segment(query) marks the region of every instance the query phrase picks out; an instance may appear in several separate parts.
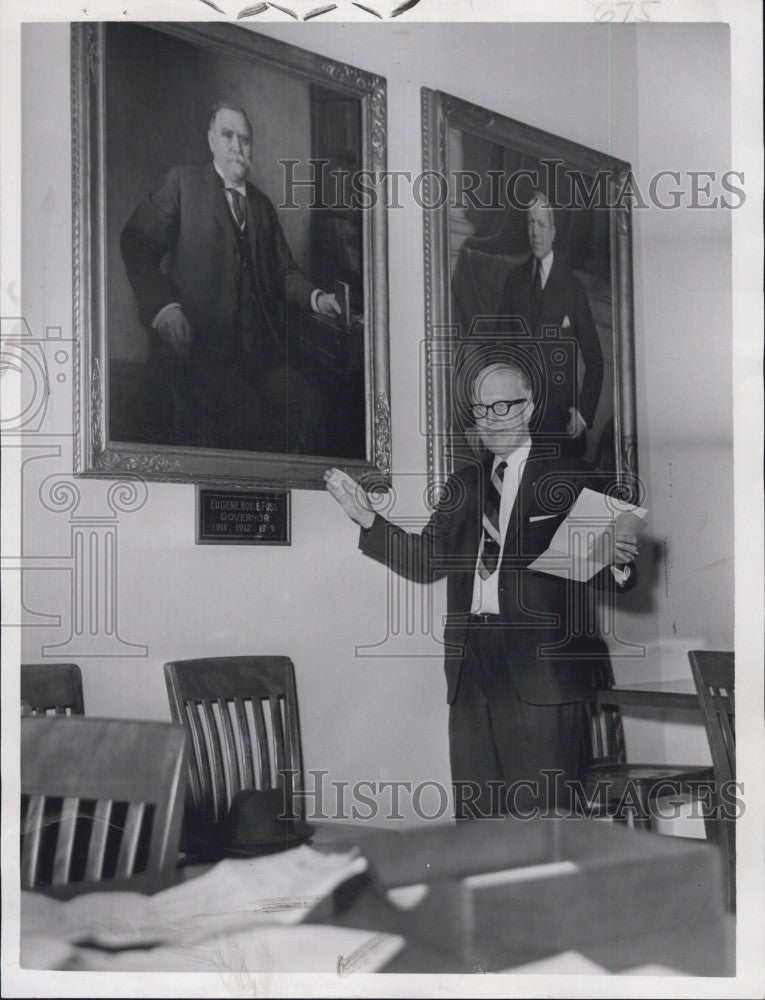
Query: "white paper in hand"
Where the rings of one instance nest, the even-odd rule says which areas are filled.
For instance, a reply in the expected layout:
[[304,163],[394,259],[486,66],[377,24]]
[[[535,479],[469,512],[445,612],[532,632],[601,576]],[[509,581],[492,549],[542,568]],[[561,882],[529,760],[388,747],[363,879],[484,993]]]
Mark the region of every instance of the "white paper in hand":
[[639,535],[646,526],[647,510],[598,492],[585,488],[555,533],[546,551],[530,564],[528,568],[566,579],[585,582],[614,561],[614,541],[616,534]]

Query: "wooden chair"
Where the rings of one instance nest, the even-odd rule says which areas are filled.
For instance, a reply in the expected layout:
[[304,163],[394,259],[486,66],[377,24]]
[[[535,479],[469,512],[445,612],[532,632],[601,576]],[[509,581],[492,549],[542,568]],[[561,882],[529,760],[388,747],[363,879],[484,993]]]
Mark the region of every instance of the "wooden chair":
[[727,814],[734,804],[721,795],[721,789],[735,781],[736,767],[735,722],[735,660],[733,652],[696,650],[689,652],[690,664],[702,711],[713,763],[715,786],[714,816],[717,829],[717,840],[723,853],[726,882],[726,902],[731,911],[735,910],[736,880],[735,820],[733,816]]
[[80,668],[76,664],[68,663],[46,663],[44,664],[21,664],[20,693],[21,701],[26,702],[34,715],[84,715],[83,687]]
[[[188,735],[190,801],[187,805],[187,818],[193,822],[212,823],[225,819],[232,799],[239,790],[250,788],[285,788],[289,805],[292,786],[302,787],[302,757],[294,669],[290,658],[279,656],[238,656],[177,661],[165,664],[164,671],[173,720],[183,725]],[[305,813],[303,796],[293,810],[302,819]],[[285,779],[284,771],[292,773]]]
[[[656,799],[669,792],[703,802],[713,778],[712,768],[705,765],[645,764],[628,761],[620,710],[618,706],[608,703],[608,690],[615,684],[611,666],[599,663],[594,668],[595,692],[590,702],[585,704],[590,740],[589,754],[582,781],[588,800],[596,803],[601,814],[632,825],[638,829],[652,829]],[[707,837],[714,837],[714,827],[710,816],[704,814]]]
[[77,717],[25,717],[21,718],[21,882],[23,890],[133,876],[140,872],[154,873],[175,865],[177,860],[185,775],[185,734],[181,728],[170,723]]

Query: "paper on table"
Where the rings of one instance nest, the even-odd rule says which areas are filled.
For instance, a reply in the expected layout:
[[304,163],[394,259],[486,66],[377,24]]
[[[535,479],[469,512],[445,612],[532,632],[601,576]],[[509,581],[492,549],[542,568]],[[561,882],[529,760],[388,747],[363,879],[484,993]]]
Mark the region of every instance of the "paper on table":
[[203,875],[151,896],[128,892],[106,892],[90,893],[65,902],[58,901],[33,893],[22,893],[22,934],[51,936],[75,943],[90,942],[106,948],[144,947],[154,944],[192,944],[214,936],[259,924],[295,924],[304,919],[317,903],[350,877],[366,870],[367,860],[356,850],[341,854],[323,853],[303,845],[278,854],[252,859],[228,859],[220,862]]
[[581,492],[574,505],[556,531],[546,551],[530,564],[528,568],[584,583],[614,561],[614,538],[617,533],[639,535],[646,526],[647,509],[586,488]]
[[114,953],[90,948],[76,948],[68,966],[70,971],[138,972],[267,973],[333,973],[342,978],[356,972],[373,972],[384,967],[404,946],[406,940],[401,936],[348,928],[320,925],[306,925],[290,928],[267,926],[216,938],[194,945],[132,950]]
[[523,974],[569,975],[600,975],[607,974],[607,970],[602,966],[576,951],[571,950],[532,962],[502,970],[502,974],[518,975]]
[[621,970],[617,975],[644,976],[682,976],[688,974],[678,969],[659,964],[651,963],[644,965],[635,967],[625,970]]
[[524,866],[483,873],[465,877],[462,881],[464,885],[473,888],[481,888],[503,884],[513,883],[557,877],[561,875],[576,874],[580,871],[580,867],[570,860],[565,860],[533,865]]
[[36,935],[22,935],[20,941],[20,967],[27,969],[68,970],[75,959],[77,950],[75,946],[59,938]]

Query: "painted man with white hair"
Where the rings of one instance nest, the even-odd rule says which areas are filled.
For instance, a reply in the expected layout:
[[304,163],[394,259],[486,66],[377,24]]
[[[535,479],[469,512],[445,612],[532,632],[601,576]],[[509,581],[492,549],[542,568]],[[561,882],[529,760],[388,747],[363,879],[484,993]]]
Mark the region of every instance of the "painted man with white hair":
[[250,119],[239,104],[221,100],[210,111],[207,137],[211,158],[208,164],[171,167],[160,187],[141,201],[121,232],[121,253],[141,318],[150,334],[150,363],[169,373],[174,444],[251,451],[316,453],[325,443],[321,434],[322,402],[315,387],[292,364],[295,333],[288,322],[288,308],[334,316],[341,311],[334,296],[319,290],[294,260],[270,199],[249,180],[254,138]]
[[[594,661],[607,661],[608,651],[601,637],[590,628],[593,587],[615,593],[635,585],[636,537],[616,535],[613,564],[584,584],[528,568],[545,549],[580,491],[591,482],[586,467],[577,459],[551,455],[556,449],[535,441],[532,431],[538,392],[521,364],[487,358],[474,360],[466,381],[467,402],[486,456],[454,473],[446,483],[442,499],[421,533],[407,532],[372,511],[362,490],[329,469],[324,476],[328,491],[361,528],[359,546],[362,552],[410,579],[424,583],[446,577],[445,667],[450,708],[449,740],[456,813],[461,819],[508,813],[521,815],[555,806],[567,807],[571,793],[565,782],[578,780],[586,749],[584,703],[592,694]],[[558,771],[558,787],[551,788],[544,771]]]

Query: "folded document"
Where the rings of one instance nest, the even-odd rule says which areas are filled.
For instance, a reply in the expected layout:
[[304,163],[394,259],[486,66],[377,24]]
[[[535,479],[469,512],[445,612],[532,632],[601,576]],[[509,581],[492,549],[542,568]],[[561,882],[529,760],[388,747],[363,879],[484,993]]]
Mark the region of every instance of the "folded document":
[[585,488],[555,533],[546,551],[531,563],[528,568],[583,583],[614,562],[614,541],[616,534],[639,535],[646,526],[647,510],[607,495]]

